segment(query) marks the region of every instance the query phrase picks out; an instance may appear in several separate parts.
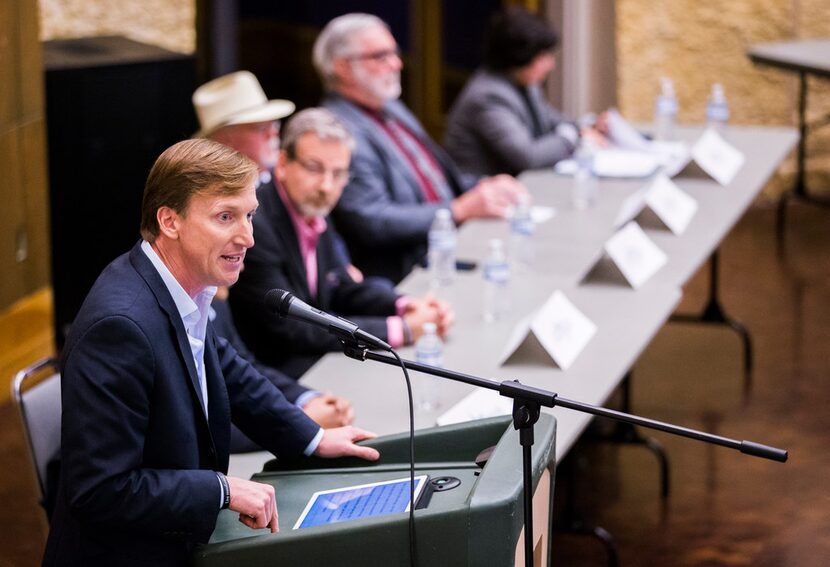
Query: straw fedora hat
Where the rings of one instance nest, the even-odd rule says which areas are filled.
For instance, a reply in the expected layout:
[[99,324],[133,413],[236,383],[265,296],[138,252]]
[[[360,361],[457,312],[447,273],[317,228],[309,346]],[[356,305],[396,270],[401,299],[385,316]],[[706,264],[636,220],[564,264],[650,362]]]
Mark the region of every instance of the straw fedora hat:
[[294,102],[282,99],[268,100],[256,77],[248,71],[239,71],[215,79],[199,87],[191,98],[199,121],[200,129],[194,136],[204,138],[220,127],[235,124],[246,124],[281,119],[291,114],[295,108]]

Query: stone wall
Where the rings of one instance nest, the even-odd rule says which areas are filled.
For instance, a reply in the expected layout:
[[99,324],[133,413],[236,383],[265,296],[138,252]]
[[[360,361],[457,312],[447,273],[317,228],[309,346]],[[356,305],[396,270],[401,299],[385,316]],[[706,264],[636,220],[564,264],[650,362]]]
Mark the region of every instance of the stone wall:
[[41,23],[41,36],[42,40],[108,35],[124,35],[134,40],[156,45],[178,52],[191,53],[195,51],[196,38],[195,29],[195,0],[39,0]]
[[[724,85],[731,111],[731,122],[738,124],[797,126],[798,82],[797,75],[767,67],[755,67],[745,55],[747,48],[755,43],[813,38],[830,37],[830,8],[826,0],[617,0],[618,101],[623,114],[635,121],[650,121],[661,75],[674,79],[680,105],[679,120],[686,123],[700,123],[704,120],[706,100],[712,83],[718,82]],[[808,122],[816,127],[808,136],[808,187],[812,190],[830,189],[830,125],[822,125],[830,111],[830,80],[809,79]],[[764,191],[764,198],[770,198],[791,186],[795,163],[794,154]]]

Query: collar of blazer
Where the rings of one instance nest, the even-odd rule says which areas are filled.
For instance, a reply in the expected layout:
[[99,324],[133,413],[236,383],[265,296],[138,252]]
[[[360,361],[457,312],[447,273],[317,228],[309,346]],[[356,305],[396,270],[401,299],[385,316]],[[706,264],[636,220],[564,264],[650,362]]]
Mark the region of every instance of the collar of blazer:
[[183,322],[173,299],[158,272],[142,250],[138,242],[130,252],[130,259],[131,263],[138,273],[145,281],[155,297],[161,310],[165,313],[175,330],[179,352],[182,362],[186,368],[189,376],[190,389],[195,401],[201,409],[207,426],[207,418],[201,398],[201,390],[194,360]]

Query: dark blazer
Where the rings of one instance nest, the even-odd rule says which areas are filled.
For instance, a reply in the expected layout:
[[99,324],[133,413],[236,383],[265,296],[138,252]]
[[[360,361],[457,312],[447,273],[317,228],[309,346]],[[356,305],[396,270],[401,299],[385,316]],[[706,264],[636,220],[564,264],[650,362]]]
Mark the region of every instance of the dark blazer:
[[227,471],[231,419],[250,437],[282,459],[299,457],[320,428],[291,403],[208,326],[204,358],[209,404],[206,418],[191,349],[178,311],[158,272],[137,244],[129,254],[122,255],[104,270],[89,293],[71,329],[62,356],[62,467],[60,484],[43,565],[185,565],[194,546],[209,540],[220,506],[220,486],[214,471]]
[[350,319],[364,330],[385,340],[387,336],[386,316],[395,315],[395,302],[399,296],[387,287],[369,283],[355,283],[347,273],[343,258],[336,245],[338,235],[330,225],[320,236],[316,250],[318,274],[317,295],[312,297],[308,288],[306,271],[299,247],[299,241],[289,214],[274,185],[272,181],[256,190],[259,206],[253,222],[255,246],[246,252],[245,267],[237,283],[231,287],[229,299],[237,328],[244,341],[259,360],[297,379],[325,353],[342,349],[338,340],[327,332],[304,323],[280,318],[265,308],[264,295],[271,289],[284,289],[316,308]]
[[[538,86],[527,88],[525,97],[507,75],[480,69],[472,77],[454,103],[448,116],[444,145],[462,172],[478,175],[493,175],[501,173],[516,175],[525,170],[552,166],[560,160],[570,156],[575,145],[556,131],[558,126],[569,121],[549,104]],[[530,107],[534,110],[539,122],[539,130],[535,132]]]
[[[356,147],[351,160],[351,179],[333,213],[338,231],[346,242],[355,264],[367,275],[377,275],[386,277],[397,283],[410,272],[414,265],[422,261],[426,253],[427,234],[437,209],[448,204],[429,203],[425,201],[415,172],[373,118],[353,103],[331,93],[322,103],[345,123],[356,140]],[[430,138],[413,114],[398,100],[387,104],[384,110],[407,126],[433,155],[441,167],[455,196],[470,188],[477,181],[475,177],[463,178],[450,157]]]

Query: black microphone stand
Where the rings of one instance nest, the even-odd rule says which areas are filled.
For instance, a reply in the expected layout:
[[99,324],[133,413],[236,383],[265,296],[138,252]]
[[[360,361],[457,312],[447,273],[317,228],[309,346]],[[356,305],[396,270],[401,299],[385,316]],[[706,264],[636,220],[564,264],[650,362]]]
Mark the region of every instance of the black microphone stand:
[[[534,440],[534,424],[538,421],[541,406],[550,407],[559,406],[589,414],[600,416],[738,450],[742,453],[785,463],[788,457],[788,451],[745,440],[740,441],[634,415],[559,397],[556,393],[525,385],[515,380],[499,382],[403,359],[403,364],[409,369],[487,389],[498,391],[501,395],[513,399],[513,426],[519,433],[520,443],[523,449],[523,465],[524,539],[525,563],[527,567],[533,567],[532,463],[531,450]],[[371,360],[399,367],[399,361],[391,356],[374,352],[344,341],[344,355],[360,361]]]

